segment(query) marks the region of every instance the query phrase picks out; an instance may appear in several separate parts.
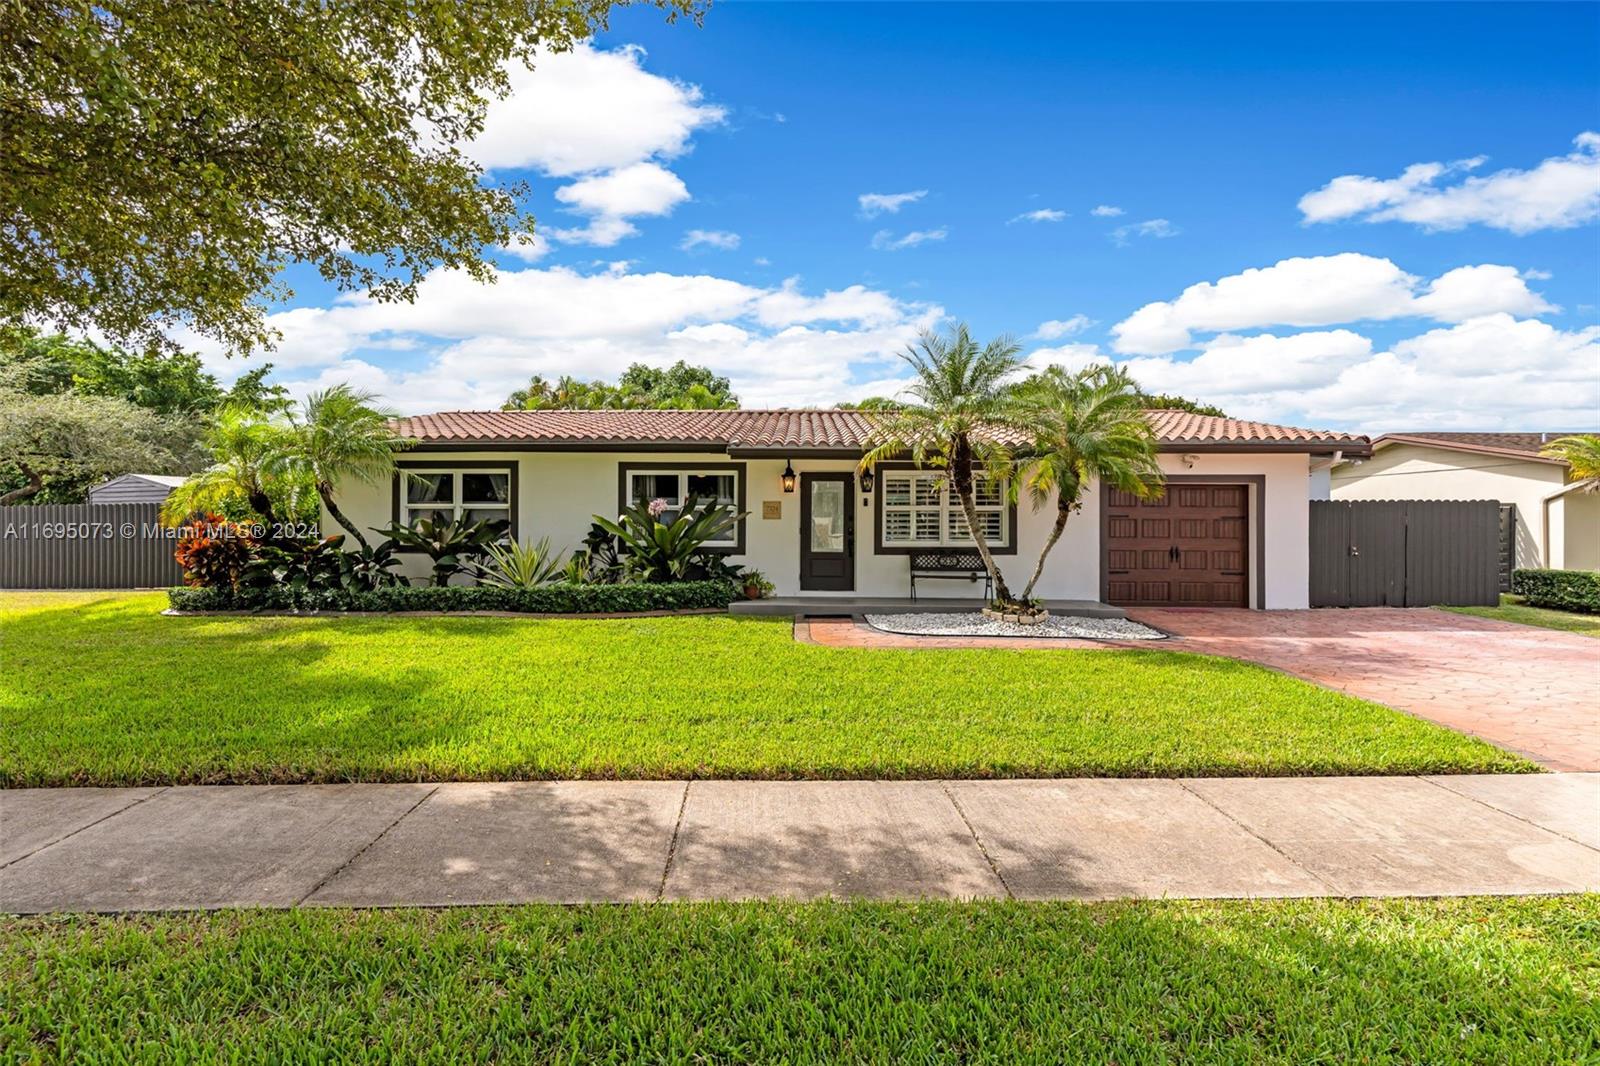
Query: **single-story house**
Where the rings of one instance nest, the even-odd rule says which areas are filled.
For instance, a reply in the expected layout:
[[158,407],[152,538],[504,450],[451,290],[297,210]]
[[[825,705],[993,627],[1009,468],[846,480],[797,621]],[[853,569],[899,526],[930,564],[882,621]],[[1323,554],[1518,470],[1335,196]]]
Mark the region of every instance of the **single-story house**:
[[1525,568],[1600,569],[1600,493],[1583,491],[1588,485],[1572,483],[1567,462],[1538,454],[1546,443],[1574,432],[1409,432],[1385,434],[1373,440],[1371,458],[1337,464],[1331,475],[1330,496],[1336,500],[1497,500],[1506,508],[1514,530],[1512,566]]
[[89,504],[163,503],[171,493],[186,480],[186,476],[130,473],[115,477],[88,490],[87,495]]
[[[782,597],[906,597],[912,555],[971,547],[962,516],[939,472],[889,460],[862,477],[856,469],[871,428],[867,414],[849,410],[550,410],[447,412],[400,419],[397,431],[416,443],[399,460],[408,476],[383,485],[341,484],[339,503],[351,520],[369,528],[431,515],[510,519],[517,540],[548,536],[554,546],[579,547],[595,514],[614,516],[633,501],[713,496],[745,515],[720,546],[737,564],[762,570]],[[1308,601],[1308,489],[1312,468],[1341,455],[1368,455],[1367,437],[1155,410],[1151,414],[1171,488],[1162,499],[1145,502],[1092,488],[1052,554],[1037,590],[1044,599],[1099,600],[1120,605],[1176,605],[1305,608]],[[1000,485],[980,485],[978,509],[1006,577],[1021,587],[1054,520],[1055,507],[1009,502]],[[943,581],[928,591],[933,596],[979,596],[970,586]],[[424,559],[410,559],[407,574],[425,574]]]

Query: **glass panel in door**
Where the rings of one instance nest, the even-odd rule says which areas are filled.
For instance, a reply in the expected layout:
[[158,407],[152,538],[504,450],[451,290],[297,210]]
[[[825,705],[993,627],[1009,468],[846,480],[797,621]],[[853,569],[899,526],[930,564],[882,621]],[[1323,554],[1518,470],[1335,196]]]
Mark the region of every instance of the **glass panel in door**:
[[845,551],[845,524],[846,520],[845,483],[837,480],[818,481],[810,483],[811,553],[841,553]]

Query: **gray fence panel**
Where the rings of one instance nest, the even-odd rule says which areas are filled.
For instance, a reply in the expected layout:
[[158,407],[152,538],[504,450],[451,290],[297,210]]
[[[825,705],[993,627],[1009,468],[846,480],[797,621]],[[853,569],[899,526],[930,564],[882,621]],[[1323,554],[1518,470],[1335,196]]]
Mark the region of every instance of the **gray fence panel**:
[[1408,506],[1406,518],[1406,605],[1411,606],[1450,605],[1454,606],[1491,605],[1498,603],[1500,560],[1500,506],[1498,501],[1419,501]]
[[0,507],[0,589],[106,589],[166,587],[182,583],[182,573],[173,556],[177,540],[159,524],[159,503],[99,505],[45,505]]
[[1497,501],[1312,501],[1310,507],[1310,604],[1315,607],[1470,605],[1497,604],[1502,564],[1501,509]]
[[1355,604],[1370,606],[1406,606],[1406,503],[1394,501],[1362,501],[1350,503],[1350,596]]
[[1499,592],[1510,592],[1512,573],[1516,565],[1517,509],[1515,503],[1502,503],[1499,507]]

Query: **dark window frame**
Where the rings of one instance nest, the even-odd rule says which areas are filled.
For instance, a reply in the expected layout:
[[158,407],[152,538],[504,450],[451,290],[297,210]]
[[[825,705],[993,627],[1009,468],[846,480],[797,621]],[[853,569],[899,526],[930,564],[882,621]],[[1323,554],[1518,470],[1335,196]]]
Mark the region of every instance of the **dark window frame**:
[[[400,523],[402,514],[404,471],[431,472],[475,472],[504,473],[508,475],[508,494],[507,506],[510,525],[507,535],[513,541],[518,540],[519,526],[519,462],[515,460],[492,460],[488,461],[444,461],[434,462],[400,461],[395,464],[396,471],[392,480],[391,507],[391,522]],[[419,548],[397,548],[397,552],[407,554],[422,554]]]
[[735,524],[735,543],[731,545],[706,545],[705,551],[728,555],[745,555],[747,550],[747,464],[742,462],[633,462],[624,460],[618,462],[618,482],[617,505],[619,513],[629,507],[629,475],[636,472],[647,473],[677,472],[682,473],[734,473],[736,482],[734,511],[740,515]]
[[[975,541],[964,544],[885,544],[883,512],[884,506],[884,486],[883,471],[913,471],[949,475],[943,468],[922,466],[911,462],[879,462],[873,467],[875,476],[873,513],[874,517],[874,555],[909,555],[915,552],[945,549],[965,549],[977,551]],[[990,555],[1016,555],[1018,551],[1019,532],[1017,523],[1018,509],[1016,499],[1010,499],[1004,509],[1008,533],[1007,544],[1000,546],[989,544]],[[953,495],[954,489],[952,485],[949,490]]]

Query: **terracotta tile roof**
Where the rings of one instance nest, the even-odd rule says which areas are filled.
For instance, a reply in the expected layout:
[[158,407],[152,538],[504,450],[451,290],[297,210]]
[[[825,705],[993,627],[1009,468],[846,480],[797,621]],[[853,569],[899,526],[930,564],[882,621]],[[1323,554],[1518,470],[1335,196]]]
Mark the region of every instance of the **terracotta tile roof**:
[[1543,457],[1538,454],[1544,444],[1562,437],[1596,432],[1591,431],[1505,432],[1408,432],[1385,434],[1373,441],[1376,447],[1398,443],[1412,443],[1493,455],[1516,455],[1553,463],[1564,463],[1562,460]]
[[[657,410],[568,410],[444,412],[399,419],[398,432],[421,443],[484,444],[534,443],[580,447],[587,444],[707,447],[794,451],[859,449],[871,430],[870,416],[859,411],[824,409],[727,410],[723,411]],[[1367,448],[1367,437],[1341,432],[1319,431],[1163,410],[1150,412],[1151,420],[1164,446],[1261,446],[1265,448],[1342,447]]]

